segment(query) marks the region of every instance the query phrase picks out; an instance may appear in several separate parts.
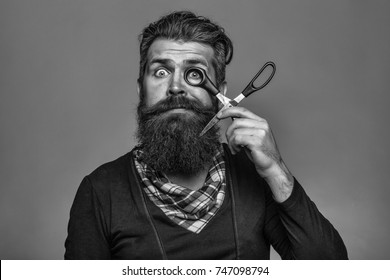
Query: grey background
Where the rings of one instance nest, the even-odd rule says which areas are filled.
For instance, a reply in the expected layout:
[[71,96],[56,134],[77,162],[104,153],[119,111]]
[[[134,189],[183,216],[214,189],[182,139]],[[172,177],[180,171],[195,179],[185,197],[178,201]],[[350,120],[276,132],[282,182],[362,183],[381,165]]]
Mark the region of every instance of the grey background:
[[277,64],[277,74],[269,86],[242,104],[270,122],[286,163],[324,214],[336,227],[344,239],[351,259],[390,259],[389,178],[389,111],[390,35],[390,1],[348,1],[344,0],[316,1],[247,1],[239,0],[155,1],[83,0],[79,1],[39,0],[32,1],[0,0],[0,179],[0,259],[62,259],[70,207],[79,184],[84,176],[101,164],[125,153],[134,145],[135,109],[137,103],[136,82],[138,71],[138,34],[147,23],[170,11],[188,9],[210,17],[224,26],[235,43],[235,56],[228,70],[229,97],[235,97],[264,62],[272,60]]

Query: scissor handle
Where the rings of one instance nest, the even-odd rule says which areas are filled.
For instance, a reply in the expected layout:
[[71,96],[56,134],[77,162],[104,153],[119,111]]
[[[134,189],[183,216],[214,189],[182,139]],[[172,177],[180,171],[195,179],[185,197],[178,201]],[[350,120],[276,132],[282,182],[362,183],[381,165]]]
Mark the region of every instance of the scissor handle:
[[[191,67],[186,70],[184,74],[184,79],[189,85],[203,88],[204,89],[211,94],[215,96],[220,92],[219,90],[209,78],[204,69],[197,67]],[[192,82],[188,77],[190,73],[195,73],[199,75],[199,78],[197,82]]]
[[[242,94],[246,97],[247,97],[254,92],[259,90],[265,87],[272,79],[276,71],[276,67],[274,63],[270,61],[264,64],[264,65],[254,77],[242,92]],[[272,71],[269,77],[268,78],[264,83],[257,87],[255,87],[254,83],[261,74],[267,67],[271,67],[272,69]]]

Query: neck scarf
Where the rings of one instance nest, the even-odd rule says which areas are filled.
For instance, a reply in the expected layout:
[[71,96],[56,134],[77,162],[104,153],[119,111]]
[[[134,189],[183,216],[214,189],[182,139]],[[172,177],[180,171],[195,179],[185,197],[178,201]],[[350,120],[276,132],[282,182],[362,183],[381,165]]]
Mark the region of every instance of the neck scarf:
[[213,163],[207,175],[204,185],[199,189],[195,191],[179,185],[170,182],[168,178],[161,173],[150,168],[141,160],[142,150],[138,149],[134,151],[134,161],[138,172],[144,185],[143,189],[151,201],[164,212],[165,215],[178,225],[194,233],[199,233],[215,215],[222,204],[225,196],[225,188],[226,184],[225,175],[225,162],[223,156],[223,149],[222,146],[213,159]]

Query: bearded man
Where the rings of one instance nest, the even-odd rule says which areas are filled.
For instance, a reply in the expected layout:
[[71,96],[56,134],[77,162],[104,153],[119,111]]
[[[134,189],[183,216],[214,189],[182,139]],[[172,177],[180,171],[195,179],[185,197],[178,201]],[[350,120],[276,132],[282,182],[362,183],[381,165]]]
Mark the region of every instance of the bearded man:
[[217,112],[220,106],[216,98],[203,89],[185,83],[184,72],[191,67],[202,68],[223,94],[226,94],[225,68],[233,56],[233,44],[222,28],[208,19],[189,12],[174,12],[149,25],[140,36],[140,70],[138,82],[140,101],[138,108],[138,145],[130,152],[116,160],[103,165],[84,178],[79,188],[71,209],[65,255],[65,259],[270,259],[270,245],[285,259],[347,259],[347,253],[343,242],[337,231],[321,214],[283,162],[270,129],[266,120],[241,107],[233,107],[220,112],[218,118],[235,118],[226,131],[227,144],[220,144],[219,129],[214,127],[201,137],[200,132]]

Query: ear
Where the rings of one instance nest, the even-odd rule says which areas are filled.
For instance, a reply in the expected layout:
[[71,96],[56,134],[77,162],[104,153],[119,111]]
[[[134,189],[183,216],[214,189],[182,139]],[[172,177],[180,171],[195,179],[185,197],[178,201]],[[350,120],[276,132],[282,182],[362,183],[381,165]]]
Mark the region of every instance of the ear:
[[142,86],[140,81],[141,80],[137,79],[137,92],[139,97],[140,97],[141,89]]

